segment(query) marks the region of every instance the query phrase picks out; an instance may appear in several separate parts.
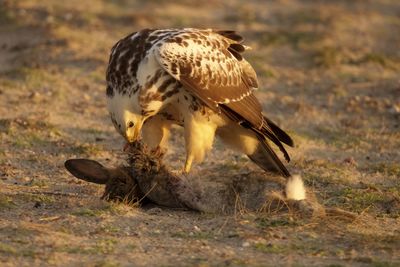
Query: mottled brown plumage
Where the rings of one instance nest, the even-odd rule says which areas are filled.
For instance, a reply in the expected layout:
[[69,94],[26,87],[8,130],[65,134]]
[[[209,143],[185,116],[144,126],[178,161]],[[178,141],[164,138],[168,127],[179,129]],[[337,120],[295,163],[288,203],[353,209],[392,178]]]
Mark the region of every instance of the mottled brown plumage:
[[[156,123],[145,123],[152,120],[159,120],[161,124],[168,128],[164,120],[156,118],[161,116],[184,126],[187,152],[187,159],[185,169],[189,169],[193,160],[201,161],[205,154],[211,147],[215,133],[228,143],[238,147],[259,165],[262,165],[262,158],[267,155],[265,166],[259,166],[267,170],[279,172],[285,176],[291,175],[268,144],[267,139],[273,142],[281,151],[289,162],[289,157],[281,141],[289,145],[294,144],[286,133],[263,115],[261,105],[253,93],[258,86],[257,76],[254,70],[242,55],[248,48],[242,44],[243,38],[234,31],[221,31],[186,28],[185,29],[145,30],[133,33],[121,40],[113,47],[107,71],[107,94],[109,102],[109,108],[113,122],[119,132],[129,140],[137,137],[137,131],[149,124],[155,132]],[[128,122],[137,125],[135,131],[128,129]],[[162,133],[158,138],[159,142],[163,141]],[[150,142],[157,143],[157,139]]]

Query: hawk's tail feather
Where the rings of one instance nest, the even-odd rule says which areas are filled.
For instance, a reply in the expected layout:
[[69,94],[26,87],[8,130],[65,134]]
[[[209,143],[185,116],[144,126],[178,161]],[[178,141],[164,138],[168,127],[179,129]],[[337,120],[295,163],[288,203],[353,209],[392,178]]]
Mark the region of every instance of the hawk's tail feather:
[[[284,176],[289,178],[290,174],[279,158],[269,145],[267,139],[271,140],[280,150],[284,155],[285,159],[289,162],[290,158],[286,150],[280,140],[274,132],[278,132],[278,136],[287,136],[291,140],[289,136],[275,124],[268,120],[264,118],[261,128],[256,127],[247,120],[243,119],[243,117],[238,114],[229,107],[225,105],[220,105],[222,112],[231,119],[236,122],[243,127],[253,131],[256,135],[259,140],[259,145],[255,152],[252,155],[248,155],[250,159],[258,165],[263,169],[269,171],[273,171],[281,173]],[[280,134],[282,131],[285,135]],[[272,126],[273,125],[271,129],[270,122]],[[291,143],[288,139],[288,143]]]
[[264,115],[264,120],[266,121],[268,125],[279,140],[289,146],[294,147],[294,143],[291,137],[283,130],[272,121],[266,117]]
[[259,145],[254,153],[247,156],[260,167],[265,170],[279,173],[285,177],[291,177],[290,173],[276,154],[272,149],[267,142],[266,137],[261,134],[256,134],[259,141]]
[[257,133],[265,138],[266,137],[272,141],[280,150],[284,155],[285,158],[287,162],[290,162],[290,157],[288,153],[277,136],[275,134],[269,127],[266,127],[264,126],[261,131],[261,133]]
[[284,155],[284,156],[288,163],[289,161],[290,163],[290,159],[289,155],[279,139],[275,134],[273,130],[268,125],[267,121],[263,121],[263,125],[262,125],[261,129],[258,129],[252,125],[247,121],[242,121],[239,123],[242,127],[253,130],[256,134],[265,137],[263,138],[267,138],[273,142],[280,150]]

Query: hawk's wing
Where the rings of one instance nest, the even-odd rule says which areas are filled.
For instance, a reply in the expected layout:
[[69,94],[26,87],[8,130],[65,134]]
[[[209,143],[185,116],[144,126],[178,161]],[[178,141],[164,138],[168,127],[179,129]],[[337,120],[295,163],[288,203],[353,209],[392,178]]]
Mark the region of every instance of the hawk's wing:
[[[253,129],[258,134],[268,138],[276,144],[284,154],[286,159],[289,160],[289,156],[278,138],[265,120],[262,114],[262,108],[252,91],[258,87],[256,73],[250,65],[240,54],[247,48],[238,42],[242,40],[239,35],[231,31],[216,32],[211,30],[200,30],[186,29],[172,36],[165,38],[155,46],[155,51],[156,58],[162,67],[172,76],[183,84],[188,90],[211,108],[218,112],[222,112],[233,120],[245,127]],[[288,173],[286,169],[271,149],[275,161],[279,161],[279,167]]]
[[228,106],[236,112],[240,114],[253,125],[258,128],[262,127],[263,118],[261,105],[252,93],[257,86],[257,78],[255,72],[251,66],[241,57],[240,53],[244,51],[245,47],[237,42],[222,35],[210,30],[194,31],[188,32],[183,30],[182,32],[172,37],[163,40],[162,44],[156,50],[156,58],[164,69],[171,75],[192,91],[191,92],[211,108],[217,110],[220,103]]

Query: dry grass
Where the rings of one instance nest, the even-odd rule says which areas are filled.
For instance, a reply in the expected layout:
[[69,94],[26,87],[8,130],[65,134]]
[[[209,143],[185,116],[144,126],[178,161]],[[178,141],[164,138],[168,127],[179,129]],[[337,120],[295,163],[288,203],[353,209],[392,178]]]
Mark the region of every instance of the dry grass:
[[[0,6],[0,258],[3,266],[54,265],[124,266],[130,265],[233,266],[285,265],[306,266],[395,266],[400,264],[400,82],[400,4],[396,0],[364,1],[310,1],[290,0],[268,1],[198,1],[194,10],[191,1],[110,1],[104,0],[70,1],[4,0]],[[99,200],[101,187],[83,183],[74,179],[65,172],[62,162],[72,157],[90,157],[111,165],[121,161],[122,140],[113,129],[106,112],[104,94],[104,75],[110,48],[118,39],[135,30],[147,27],[179,27],[184,26],[209,27],[242,31],[252,49],[247,56],[258,72],[261,86],[257,96],[263,102],[265,113],[294,135],[297,147],[290,150],[293,159],[288,168],[302,174],[308,187],[314,191],[321,203],[329,207],[338,207],[360,214],[354,222],[345,222],[339,218],[319,219],[297,219],[289,214],[239,212],[233,217],[151,207],[143,209],[122,204],[112,204]],[[253,168],[249,162],[218,144],[205,163],[193,171],[214,166],[213,162],[229,168]],[[173,148],[169,157],[171,166],[182,166],[181,149],[179,145]],[[179,130],[172,143],[182,143]]]

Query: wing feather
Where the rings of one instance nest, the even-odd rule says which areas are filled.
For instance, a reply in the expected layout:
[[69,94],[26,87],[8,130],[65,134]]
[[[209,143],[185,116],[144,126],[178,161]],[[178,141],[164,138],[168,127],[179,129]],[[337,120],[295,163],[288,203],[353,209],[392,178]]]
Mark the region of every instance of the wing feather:
[[[262,127],[263,122],[262,109],[260,104],[251,93],[257,86],[257,78],[254,70],[247,61],[237,55],[246,49],[235,40],[227,38],[222,35],[210,30],[205,30],[193,31],[189,33],[184,31],[178,34],[164,40],[162,44],[156,48],[155,52],[156,58],[162,67],[172,76],[184,85],[197,97],[205,103],[211,108],[219,112],[218,105],[224,104],[228,106],[258,128]],[[253,105],[236,104],[249,96],[249,100]]]

